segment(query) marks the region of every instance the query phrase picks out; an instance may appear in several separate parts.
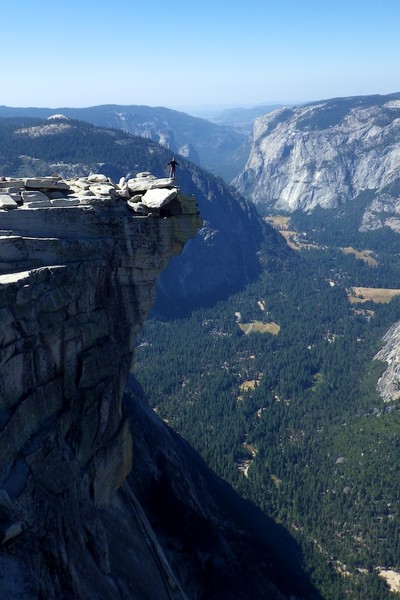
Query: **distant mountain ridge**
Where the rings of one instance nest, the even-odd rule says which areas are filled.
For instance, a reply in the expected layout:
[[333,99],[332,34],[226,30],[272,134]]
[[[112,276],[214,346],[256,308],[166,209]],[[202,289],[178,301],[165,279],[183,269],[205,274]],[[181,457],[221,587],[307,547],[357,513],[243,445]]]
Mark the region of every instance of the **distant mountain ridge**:
[[224,109],[218,114],[209,119],[211,122],[221,125],[226,125],[237,128],[244,129],[251,131],[252,130],[255,119],[281,107],[281,104],[267,104],[265,105],[256,106],[249,108],[241,107]]
[[330,99],[295,107],[284,107],[257,119],[255,123],[253,144],[249,159],[241,174],[234,180],[237,189],[252,201],[263,214],[273,211],[312,211],[318,206],[325,208],[335,208],[353,200],[361,192],[368,189],[375,192],[373,202],[366,208],[360,227],[370,229],[387,225],[400,231],[400,223],[397,215],[400,209],[397,190],[400,180],[398,168],[400,157],[400,93],[393,94]]
[[103,105],[84,108],[54,108],[14,107],[0,106],[0,118],[21,117],[47,118],[59,113],[69,118],[80,120],[99,126],[120,129],[134,135],[144,137],[170,148],[171,152],[180,154],[213,173],[222,177],[228,182],[241,170],[247,159],[250,146],[250,141],[247,134],[225,125],[212,123],[207,120],[191,116],[185,113],[161,107],[153,107],[137,105]]

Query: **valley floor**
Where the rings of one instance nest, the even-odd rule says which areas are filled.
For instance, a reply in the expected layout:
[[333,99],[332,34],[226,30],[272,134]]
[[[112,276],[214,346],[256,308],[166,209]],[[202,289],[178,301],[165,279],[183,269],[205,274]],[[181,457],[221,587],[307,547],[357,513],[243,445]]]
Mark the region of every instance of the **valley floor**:
[[377,600],[390,598],[400,572],[400,489],[392,483],[400,479],[400,401],[379,396],[376,385],[387,364],[374,359],[388,328],[400,318],[400,257],[394,232],[349,232],[325,222],[325,228],[302,217],[278,217],[270,219],[285,235],[291,230],[289,244],[297,248],[287,263],[267,272],[239,293],[214,306],[194,311],[190,317],[166,322],[148,321],[137,351],[135,372],[155,410],[200,452],[208,464],[239,491],[289,531],[301,545],[306,569],[325,600],[359,599]]

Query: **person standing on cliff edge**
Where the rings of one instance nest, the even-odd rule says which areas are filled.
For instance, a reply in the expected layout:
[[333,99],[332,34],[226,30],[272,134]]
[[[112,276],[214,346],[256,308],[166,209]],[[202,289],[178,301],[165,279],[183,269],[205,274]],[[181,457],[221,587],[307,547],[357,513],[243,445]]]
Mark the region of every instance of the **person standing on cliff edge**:
[[172,178],[176,178],[175,177],[176,166],[180,166],[180,162],[179,164],[174,157],[167,165],[169,168],[170,177]]

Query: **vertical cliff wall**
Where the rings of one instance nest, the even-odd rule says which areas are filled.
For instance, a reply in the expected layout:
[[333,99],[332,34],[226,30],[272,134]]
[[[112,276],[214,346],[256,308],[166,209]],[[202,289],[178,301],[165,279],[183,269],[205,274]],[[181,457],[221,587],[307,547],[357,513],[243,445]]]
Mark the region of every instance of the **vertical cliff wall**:
[[180,252],[186,240],[194,236],[201,223],[193,200],[175,198],[173,211],[155,209],[152,216],[142,216],[130,210],[125,200],[91,193],[88,201],[61,200],[58,206],[37,198],[15,208],[0,211],[0,595],[3,599],[69,598],[160,598],[184,597],[170,570],[139,506],[127,488],[117,495],[132,465],[132,441],[131,430],[121,402],[132,360],[133,341],[154,301],[157,277],[172,256]]
[[134,339],[154,301],[157,277],[172,256],[179,253],[187,240],[195,235],[201,224],[194,200],[181,195],[169,181],[143,176],[117,186],[97,175],[66,183],[58,180],[0,181],[0,599],[5,600],[195,600],[317,598],[300,567],[298,546],[280,528],[210,471],[198,455],[151,411],[136,384],[131,382],[130,393],[124,393],[132,361]]

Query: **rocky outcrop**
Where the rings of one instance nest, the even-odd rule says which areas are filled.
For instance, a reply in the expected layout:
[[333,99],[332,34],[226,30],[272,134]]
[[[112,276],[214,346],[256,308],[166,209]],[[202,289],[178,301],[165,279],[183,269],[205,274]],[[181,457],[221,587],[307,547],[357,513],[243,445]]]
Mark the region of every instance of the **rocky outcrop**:
[[362,216],[360,227],[360,231],[368,231],[378,229],[384,227],[388,227],[397,233],[400,233],[400,201],[398,184],[400,181],[399,179],[394,186],[390,186],[382,191],[378,190],[375,196],[366,208]]
[[[62,180],[60,176],[18,179],[2,177],[0,181],[0,209],[12,209],[20,207],[28,209],[59,207],[69,208],[75,206],[112,206],[117,199],[125,200],[128,207],[135,212],[147,215],[153,214],[160,215],[159,210],[168,204],[168,215],[174,210],[174,205],[170,202],[177,199],[178,191],[171,178],[158,179],[149,172],[141,172],[135,177],[127,180],[123,177],[116,185],[108,176],[101,174],[91,174],[85,177]],[[187,198],[185,203],[175,202],[176,214],[182,214],[188,202]],[[193,211],[193,200],[188,209]]]
[[[298,209],[309,212],[319,206],[323,208],[335,208],[346,202],[351,202],[361,192],[367,189],[390,195],[397,200],[398,194],[393,186],[399,178],[398,169],[400,154],[400,93],[387,96],[372,96],[329,100],[297,107],[282,108],[256,120],[252,150],[245,168],[235,181],[236,188],[256,204],[260,212],[264,214],[274,210],[293,211]],[[365,218],[364,227],[374,226],[371,215]],[[382,206],[371,207],[372,214],[379,215]],[[393,212],[398,214],[398,200]],[[390,218],[388,213],[383,218]]]
[[[147,172],[118,185],[98,174],[68,181],[52,178],[2,180],[5,195],[17,194],[14,203],[0,209],[0,594],[3,600],[77,599],[112,600],[206,600],[235,599],[286,600],[290,598],[317,598],[299,566],[299,551],[294,541],[260,511],[237,496],[231,488],[212,473],[196,453],[151,411],[135,383],[124,393],[131,366],[134,341],[154,300],[157,277],[172,255],[179,253],[201,225],[195,202],[165,181],[156,179]],[[144,200],[149,192],[165,194],[159,205],[150,208]],[[144,215],[131,209],[137,195],[150,212]]]
[[397,322],[389,329],[383,338],[384,345],[380,351],[375,355],[374,359],[387,363],[387,367],[382,375],[379,379],[376,388],[386,403],[400,398],[400,322]]
[[[199,228],[200,221],[194,200],[176,193],[169,205],[148,209],[145,217],[130,209],[129,182],[118,185],[94,176],[74,182],[48,178],[37,180],[8,180],[0,182],[9,203],[0,210],[0,536],[0,590],[3,599],[102,598],[165,599],[185,597],[134,495],[124,483],[132,465],[132,429],[121,401],[132,360],[134,340],[154,300],[157,276],[170,259]],[[145,196],[148,190],[134,190],[133,195]]]

